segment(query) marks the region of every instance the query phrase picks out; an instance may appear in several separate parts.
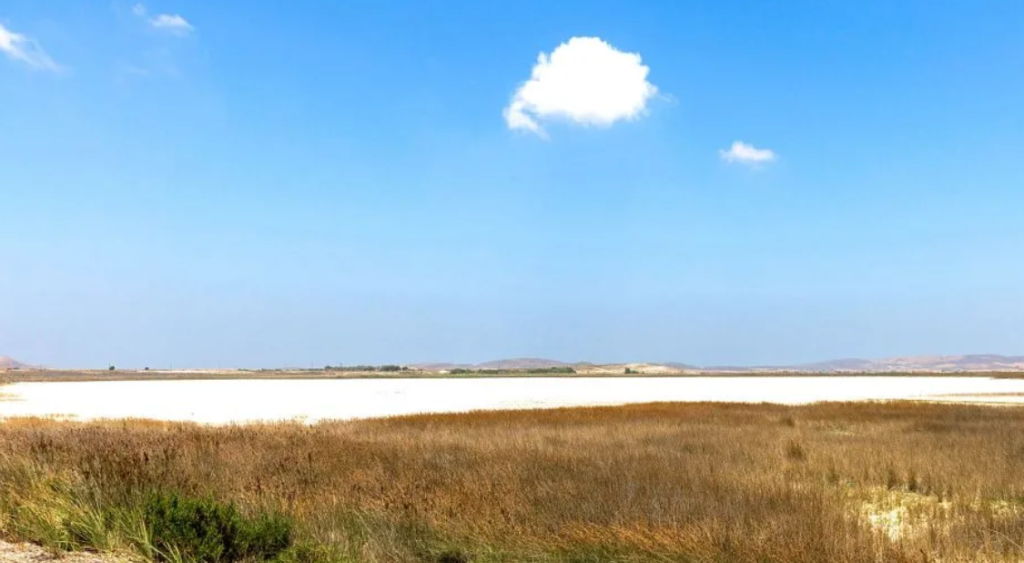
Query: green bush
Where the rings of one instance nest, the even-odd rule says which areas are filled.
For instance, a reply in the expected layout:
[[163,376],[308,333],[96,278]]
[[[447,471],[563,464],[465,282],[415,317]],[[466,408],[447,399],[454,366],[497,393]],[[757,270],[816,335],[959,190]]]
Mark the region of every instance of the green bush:
[[151,543],[156,550],[158,559],[163,561],[178,560],[207,563],[231,563],[243,560],[262,561],[273,559],[292,544],[292,523],[281,515],[263,514],[253,518],[246,518],[232,505],[219,503],[211,499],[199,499],[183,497],[177,494],[164,494],[151,497],[146,504],[144,513]]

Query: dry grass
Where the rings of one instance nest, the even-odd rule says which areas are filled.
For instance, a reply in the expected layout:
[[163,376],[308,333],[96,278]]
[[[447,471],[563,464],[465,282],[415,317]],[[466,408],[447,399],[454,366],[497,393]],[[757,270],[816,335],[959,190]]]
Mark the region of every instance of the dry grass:
[[[0,534],[62,547],[138,550],[131,517],[145,494],[170,490],[235,502],[246,511],[281,510],[295,518],[302,541],[326,547],[333,559],[356,561],[704,561],[729,562],[1024,561],[1024,409],[954,405],[860,403],[790,407],[766,405],[682,404],[424,416],[310,426],[284,424],[217,427],[138,421],[77,424],[28,419],[0,424]],[[97,514],[124,514],[124,526],[96,525]]]

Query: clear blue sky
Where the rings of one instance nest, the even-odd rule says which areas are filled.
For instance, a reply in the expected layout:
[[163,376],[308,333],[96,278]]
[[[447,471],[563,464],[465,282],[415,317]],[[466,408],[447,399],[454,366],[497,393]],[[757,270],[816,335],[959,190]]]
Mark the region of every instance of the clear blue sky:
[[[318,366],[328,363],[475,361],[520,356],[599,361],[680,361],[701,364],[770,364],[848,357],[986,352],[1024,355],[1024,3],[1016,1],[841,0],[645,2],[318,1],[284,2],[127,1],[0,1],[0,355],[55,366]],[[610,89],[585,87],[553,102],[563,114],[534,108],[538,131],[511,126],[504,113],[539,59],[575,37],[598,37],[607,48],[640,55],[652,92],[629,118],[576,120],[566,113]],[[772,155],[759,162],[723,158],[736,140]]]

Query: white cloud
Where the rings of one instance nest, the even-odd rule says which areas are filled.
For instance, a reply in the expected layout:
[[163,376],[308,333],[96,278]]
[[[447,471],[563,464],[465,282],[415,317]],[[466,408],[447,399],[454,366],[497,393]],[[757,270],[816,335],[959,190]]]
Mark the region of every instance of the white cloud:
[[756,165],[768,163],[775,161],[777,156],[771,149],[759,149],[750,144],[745,143],[741,141],[734,141],[729,150],[720,150],[719,153],[721,158],[726,162],[752,165]]
[[[195,29],[185,18],[180,15],[174,14],[160,14],[147,20],[148,24],[157,29],[164,30],[183,35],[191,32]],[[141,3],[137,3],[132,8],[133,14],[141,18],[146,18],[148,12],[146,6]]]
[[0,51],[10,59],[21,62],[33,68],[54,71],[60,70],[60,66],[49,56],[35,40],[9,30],[0,23]]
[[194,28],[186,19],[179,15],[161,14],[155,17],[150,19],[149,22],[154,28],[167,30],[172,32],[185,34],[191,32]]
[[503,113],[509,128],[527,130],[544,135],[540,122],[547,119],[560,119],[583,125],[608,126],[620,120],[634,119],[644,114],[648,101],[658,93],[657,87],[647,81],[649,67],[642,65],[640,54],[621,52],[598,37],[574,37],[553,50],[550,54],[541,53],[532,71],[531,78],[519,87]]

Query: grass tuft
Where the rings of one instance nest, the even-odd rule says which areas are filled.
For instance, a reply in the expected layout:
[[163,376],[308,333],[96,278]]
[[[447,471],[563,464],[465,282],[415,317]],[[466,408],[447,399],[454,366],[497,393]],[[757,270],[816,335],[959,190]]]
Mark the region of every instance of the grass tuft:
[[807,458],[807,453],[804,447],[799,443],[795,441],[790,441],[786,447],[786,456],[790,461],[799,462],[804,462]]

